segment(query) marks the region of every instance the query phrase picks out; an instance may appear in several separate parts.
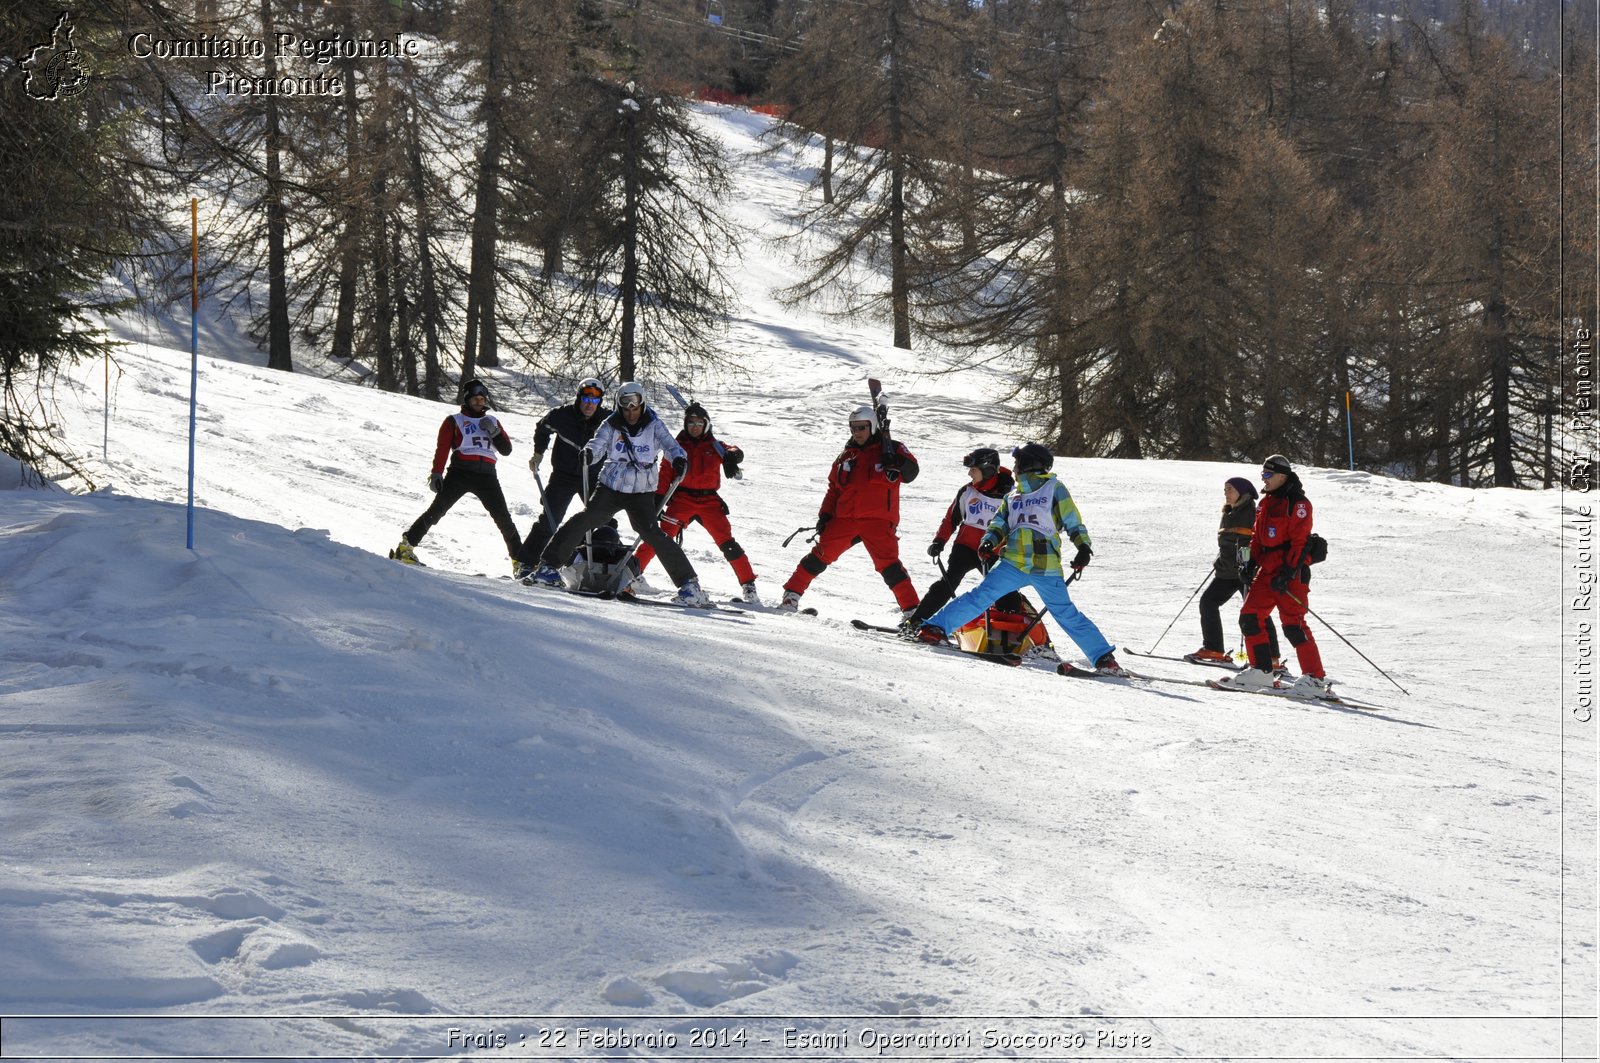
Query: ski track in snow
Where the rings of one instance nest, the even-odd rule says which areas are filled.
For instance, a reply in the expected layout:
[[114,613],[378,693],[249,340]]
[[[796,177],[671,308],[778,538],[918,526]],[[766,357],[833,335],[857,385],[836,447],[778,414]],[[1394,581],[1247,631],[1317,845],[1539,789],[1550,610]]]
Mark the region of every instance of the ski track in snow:
[[[188,354],[134,343],[120,357],[107,459],[100,461],[101,370],[88,366],[63,401],[68,430],[110,489],[89,497],[12,491],[0,507],[0,956],[0,1013],[66,1016],[7,1027],[7,1053],[445,1055],[450,1015],[633,1015],[681,1031],[712,1015],[984,1015],[1117,1016],[1324,1016],[1311,1022],[1134,1021],[1156,1055],[1552,1055],[1565,952],[1570,1004],[1594,993],[1593,893],[1570,892],[1563,942],[1561,851],[1578,875],[1593,873],[1593,741],[1562,765],[1557,603],[1559,500],[1552,492],[1470,491],[1325,468],[1303,473],[1330,551],[1311,604],[1413,693],[1401,695],[1315,620],[1314,630],[1341,689],[1388,709],[1372,716],[1181,686],[1068,683],[1039,670],[999,671],[848,628],[849,617],[891,622],[893,601],[859,549],[829,568],[805,598],[821,618],[751,613],[738,625],[524,589],[504,579],[500,540],[470,497],[418,547],[427,570],[398,567],[383,555],[427,503],[426,472],[444,406],[221,358],[202,358],[196,550],[184,549]],[[720,434],[748,451],[747,477],[723,490],[769,602],[805,549],[781,540],[812,518],[866,375],[884,378],[896,428],[924,466],[903,497],[901,550],[920,590],[937,576],[922,551],[963,475],[958,458],[974,445],[1015,442],[988,371],[918,376],[922,356],[889,348],[881,321],[840,322],[782,306],[769,292],[795,275],[780,251],[749,244],[730,341],[746,368],[701,392]],[[1221,482],[1249,464],[1058,460],[1094,538],[1097,556],[1072,595],[1114,642],[1147,649],[1210,563]],[[767,230],[795,203],[805,160],[786,155],[746,167],[737,217]],[[501,475],[522,530],[538,511],[526,460],[542,403],[513,397],[501,417],[517,447]],[[684,544],[714,598],[734,593],[734,577],[701,529]],[[708,106],[706,124],[743,151],[766,120]],[[283,1016],[213,1025],[116,1020],[121,1015]],[[1162,650],[1192,650],[1199,628],[1191,605]],[[1148,675],[1188,675],[1180,663],[1128,659]],[[804,1018],[791,1024],[819,1034],[843,1023]]]

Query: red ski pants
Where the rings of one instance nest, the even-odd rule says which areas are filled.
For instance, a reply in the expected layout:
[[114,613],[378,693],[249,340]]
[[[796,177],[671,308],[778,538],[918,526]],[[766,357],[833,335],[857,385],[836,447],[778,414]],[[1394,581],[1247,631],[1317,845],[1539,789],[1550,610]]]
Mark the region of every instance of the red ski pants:
[[1246,596],[1240,615],[1240,625],[1250,662],[1255,667],[1266,671],[1270,668],[1271,658],[1269,617],[1274,608],[1278,611],[1284,635],[1293,647],[1302,673],[1318,677],[1326,676],[1319,649],[1305,620],[1308,600],[1308,585],[1298,580],[1291,580],[1285,593],[1273,591],[1270,584],[1273,573],[1263,572],[1256,576]]
[[[751,563],[740,545],[735,541],[723,502],[718,495],[690,496],[679,493],[673,496],[663,517],[661,527],[664,532],[676,536],[698,520],[712,538],[730,564],[739,582],[743,584],[757,579]],[[655,551],[647,544],[641,544],[635,556],[641,573],[655,556]]]
[[803,594],[812,581],[834,561],[858,541],[863,544],[876,569],[894,595],[901,610],[916,608],[919,598],[906,570],[899,560],[899,542],[895,527],[890,521],[854,518],[835,518],[827,523],[821,536],[809,554],[804,557],[784,586],[785,590]]

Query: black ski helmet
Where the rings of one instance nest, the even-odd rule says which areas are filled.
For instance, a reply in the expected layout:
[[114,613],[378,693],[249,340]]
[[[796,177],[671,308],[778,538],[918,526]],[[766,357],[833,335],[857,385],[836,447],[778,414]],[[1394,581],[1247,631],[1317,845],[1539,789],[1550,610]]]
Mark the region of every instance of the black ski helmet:
[[694,417],[705,421],[705,431],[708,435],[711,430],[711,422],[708,412],[698,401],[692,401],[684,408],[684,427],[687,428],[688,421]]
[[460,391],[459,404],[464,406],[470,398],[480,395],[484,397],[489,407],[493,407],[495,404],[491,393],[485,384],[478,380],[473,379],[462,383]]
[[962,459],[964,468],[978,468],[986,479],[994,476],[998,471],[1001,461],[998,449],[987,447],[981,447],[972,451]]
[[1051,452],[1039,443],[1030,442],[1013,449],[1012,453],[1014,470],[1018,475],[1033,472],[1045,472],[1051,469],[1054,460]]

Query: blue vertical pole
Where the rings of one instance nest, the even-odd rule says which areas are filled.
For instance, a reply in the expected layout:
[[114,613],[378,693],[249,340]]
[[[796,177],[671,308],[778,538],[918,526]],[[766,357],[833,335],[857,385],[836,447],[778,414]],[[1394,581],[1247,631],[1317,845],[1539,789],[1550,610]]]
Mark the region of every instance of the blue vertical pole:
[[1347,428],[1347,437],[1349,452],[1349,469],[1354,471],[1353,442],[1353,424],[1351,410],[1351,393],[1347,389],[1346,396]]
[[197,395],[198,341],[198,198],[191,198],[191,386],[189,424],[187,527],[186,546],[191,551],[194,547],[194,498]]

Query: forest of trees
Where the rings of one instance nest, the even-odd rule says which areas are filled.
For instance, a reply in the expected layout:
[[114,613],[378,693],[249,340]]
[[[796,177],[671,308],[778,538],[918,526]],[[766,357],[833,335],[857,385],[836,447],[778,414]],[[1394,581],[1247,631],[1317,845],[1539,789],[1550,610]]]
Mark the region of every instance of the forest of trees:
[[[203,283],[211,298],[247,323],[269,366],[290,372],[311,353],[379,388],[448,399],[458,379],[500,364],[542,376],[683,374],[717,366],[737,235],[723,212],[735,171],[690,119],[688,100],[706,88],[746,96],[782,114],[770,150],[816,145],[816,186],[795,211],[803,278],[786,295],[884,322],[885,340],[923,355],[930,373],[988,360],[1008,370],[1026,425],[1063,455],[1240,460],[1278,449],[1317,465],[1345,461],[1345,395],[1353,396],[1362,465],[1400,475],[1468,485],[1551,486],[1559,477],[1564,347],[1579,325],[1595,325],[1595,11],[1526,0],[680,0],[87,0],[72,7],[71,52],[49,47],[52,14],[32,4],[0,11],[0,373],[0,450],[48,469],[74,468],[50,423],[49,385],[68,363],[109,349],[92,315],[188,299],[188,196],[227,205],[207,218]],[[315,49],[332,40],[366,43],[363,56]],[[296,92],[245,92],[262,81],[297,80]]]

